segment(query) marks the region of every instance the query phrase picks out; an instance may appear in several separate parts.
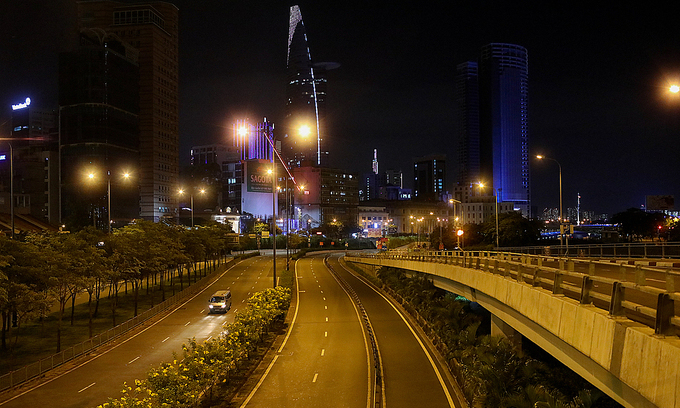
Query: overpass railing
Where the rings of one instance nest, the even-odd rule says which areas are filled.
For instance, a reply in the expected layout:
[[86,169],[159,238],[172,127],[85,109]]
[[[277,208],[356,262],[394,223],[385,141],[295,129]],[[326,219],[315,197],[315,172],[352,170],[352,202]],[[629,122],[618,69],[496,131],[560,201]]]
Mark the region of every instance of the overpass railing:
[[613,258],[646,258],[675,259],[680,261],[680,242],[646,242],[642,243],[626,243],[606,244],[584,245],[550,245],[521,247],[501,248],[501,250],[510,252],[549,256],[586,257]]
[[362,258],[423,262],[453,265],[499,275],[551,291],[554,295],[562,295],[576,300],[583,304],[590,304],[608,311],[612,317],[625,317],[654,328],[656,335],[675,335],[680,327],[680,293],[676,292],[677,284],[680,279],[680,272],[669,267],[659,268],[632,264],[632,262],[615,263],[588,259],[553,257],[516,253],[489,251],[438,251],[398,252],[394,251],[374,254],[358,253],[347,253],[346,261],[358,261]]

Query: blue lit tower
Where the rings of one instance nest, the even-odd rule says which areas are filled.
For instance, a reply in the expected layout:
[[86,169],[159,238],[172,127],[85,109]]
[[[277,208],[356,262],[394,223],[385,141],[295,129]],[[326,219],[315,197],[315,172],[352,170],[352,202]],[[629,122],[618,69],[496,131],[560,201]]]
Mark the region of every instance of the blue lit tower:
[[[299,6],[290,6],[287,63],[286,114],[286,133],[284,141],[284,153],[292,166],[300,166],[303,162],[317,166],[325,166],[328,154],[322,147],[322,143],[326,128],[325,118],[326,76],[327,71],[339,67],[338,63],[313,63],[307,42],[307,37]],[[303,140],[298,137],[295,130],[304,124],[313,129],[312,135]]]
[[521,210],[525,216],[530,216],[530,187],[527,104],[528,100],[528,63],[527,50],[523,47],[511,44],[491,43],[482,48],[479,63],[480,166],[482,180],[493,180],[493,187],[498,193],[501,201],[515,203],[515,209]]

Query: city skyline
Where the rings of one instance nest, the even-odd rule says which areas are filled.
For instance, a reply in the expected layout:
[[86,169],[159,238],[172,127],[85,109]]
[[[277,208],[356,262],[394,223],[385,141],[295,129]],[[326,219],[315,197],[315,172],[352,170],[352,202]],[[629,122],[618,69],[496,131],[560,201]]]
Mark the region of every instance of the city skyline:
[[[449,186],[456,175],[457,141],[452,140],[453,75],[455,65],[474,58],[480,47],[491,41],[524,45],[532,56],[530,95],[530,157],[540,153],[559,160],[564,170],[564,207],[574,206],[578,192],[582,193],[581,207],[611,214],[644,204],[645,195],[680,195],[675,175],[680,167],[671,148],[680,130],[679,104],[666,96],[666,87],[680,70],[680,56],[669,10],[621,7],[617,19],[606,6],[595,6],[587,15],[560,5],[531,8],[498,3],[412,10],[407,7],[380,8],[374,5],[355,8],[347,4],[319,4],[299,2],[315,61],[337,61],[342,67],[328,74],[328,149],[332,166],[339,161],[347,171],[368,172],[374,148],[381,153],[381,167],[404,170],[406,180],[411,180],[412,158],[437,153],[448,155]],[[181,0],[171,2],[179,7],[180,33],[180,125],[181,163],[188,164],[189,146],[223,142],[229,135],[230,124],[237,118],[268,118],[280,129],[284,120],[286,44],[289,6],[268,2],[256,5],[209,2],[198,4]],[[64,33],[63,24],[72,18],[70,1],[54,0],[46,4],[5,2],[0,8],[5,19],[0,47],[4,73],[0,102],[8,108],[29,96],[41,107],[56,99],[55,60]],[[558,206],[557,166],[531,160],[532,200],[538,210]],[[65,17],[59,22],[49,18],[56,14]]]

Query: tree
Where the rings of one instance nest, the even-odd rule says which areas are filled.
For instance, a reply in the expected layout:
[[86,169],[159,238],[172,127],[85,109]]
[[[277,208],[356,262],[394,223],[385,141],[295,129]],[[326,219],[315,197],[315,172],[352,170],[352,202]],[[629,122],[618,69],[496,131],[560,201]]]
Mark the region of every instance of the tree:
[[618,225],[621,232],[627,241],[638,241],[646,237],[654,237],[657,233],[657,227],[665,224],[664,215],[660,213],[648,213],[640,209],[634,208],[630,208],[624,212],[618,213],[611,217],[611,222]]
[[36,246],[40,255],[38,262],[47,277],[47,286],[48,292],[59,304],[56,352],[61,351],[61,337],[63,317],[66,304],[74,295],[79,288],[79,283],[77,271],[82,268],[81,260],[74,254],[76,245],[73,238],[66,234],[47,233],[39,235],[31,235],[26,239]]
[[[2,319],[1,346],[4,351],[7,347],[6,339],[11,326],[10,320],[13,316],[17,316],[17,325],[20,325],[22,319],[26,319],[33,313],[43,316],[49,308],[49,298],[45,296],[47,287],[46,281],[47,277],[40,265],[42,254],[33,244],[10,239],[0,235],[0,275],[0,312]],[[22,305],[30,305],[31,313],[21,314],[19,312]]]

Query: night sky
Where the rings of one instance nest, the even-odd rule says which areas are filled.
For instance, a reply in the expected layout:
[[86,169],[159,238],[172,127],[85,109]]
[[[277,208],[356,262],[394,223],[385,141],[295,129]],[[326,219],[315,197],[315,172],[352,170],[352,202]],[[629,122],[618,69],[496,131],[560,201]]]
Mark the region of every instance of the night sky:
[[[670,97],[665,89],[680,76],[680,19],[677,7],[630,7],[626,1],[586,7],[545,5],[537,7],[525,2],[457,2],[455,7],[413,2],[396,6],[391,2],[331,2],[312,1],[300,3],[313,61],[336,61],[342,67],[329,73],[328,113],[330,125],[327,139],[331,165],[359,173],[369,172],[374,147],[378,149],[380,169],[403,169],[408,188],[412,181],[412,158],[435,153],[447,154],[449,189],[455,180],[458,142],[453,136],[453,98],[455,65],[476,58],[480,47],[491,42],[515,43],[529,49],[529,122],[531,155],[546,154],[562,164],[564,207],[575,207],[578,192],[582,193],[581,209],[611,214],[644,204],[644,195],[671,194],[680,200],[678,146],[680,130],[680,96]],[[181,163],[187,165],[190,146],[228,141],[231,122],[244,117],[259,121],[266,116],[283,133],[288,6],[280,1],[175,0],[180,10],[180,119]],[[2,121],[11,113],[10,105],[31,96],[36,106],[57,106],[57,52],[68,47],[74,10],[70,0],[0,0],[0,100]],[[558,171],[555,163],[532,161],[532,199],[539,212],[546,206],[558,207]]]

